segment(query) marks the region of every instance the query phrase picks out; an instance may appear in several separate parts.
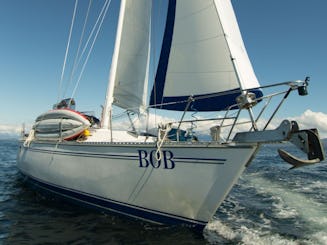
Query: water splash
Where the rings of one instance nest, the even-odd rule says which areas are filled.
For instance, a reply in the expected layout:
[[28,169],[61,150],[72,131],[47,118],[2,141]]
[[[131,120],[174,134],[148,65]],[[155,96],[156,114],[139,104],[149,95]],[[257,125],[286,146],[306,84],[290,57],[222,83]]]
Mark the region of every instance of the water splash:
[[[270,232],[265,231],[261,229],[249,228],[245,226],[241,226],[239,229],[235,230],[230,227],[222,222],[217,220],[216,220],[209,223],[205,230],[204,235],[208,242],[212,244],[218,244],[226,242],[230,242],[234,244],[257,245],[265,245],[269,244],[280,245],[298,245],[299,243],[291,239],[281,237],[279,234],[274,234]],[[223,238],[227,241],[223,241],[222,239]]]
[[258,193],[269,193],[275,200],[275,201],[272,207],[275,215],[277,219],[295,218],[299,219],[300,225],[306,229],[307,233],[303,242],[310,244],[326,244],[327,230],[327,206],[323,203],[319,202],[308,196],[299,192],[299,190],[289,188],[288,185],[274,181],[261,177],[257,177],[253,178],[248,178],[249,182],[257,189]]

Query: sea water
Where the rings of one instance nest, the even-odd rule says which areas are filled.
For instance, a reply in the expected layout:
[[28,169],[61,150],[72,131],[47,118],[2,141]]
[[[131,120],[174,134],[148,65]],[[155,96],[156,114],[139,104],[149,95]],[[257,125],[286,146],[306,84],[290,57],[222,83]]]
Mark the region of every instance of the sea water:
[[16,166],[16,156],[19,144],[17,140],[0,140],[0,244],[275,244],[327,244],[327,162],[303,168],[288,170],[290,166],[283,162],[277,155],[277,148],[282,147],[291,152],[293,148],[289,146],[274,145],[270,146],[263,146],[252,163],[243,174],[201,235],[187,228],[181,227],[160,226],[130,219],[116,215],[111,215],[83,209],[50,197],[45,197],[27,187]]

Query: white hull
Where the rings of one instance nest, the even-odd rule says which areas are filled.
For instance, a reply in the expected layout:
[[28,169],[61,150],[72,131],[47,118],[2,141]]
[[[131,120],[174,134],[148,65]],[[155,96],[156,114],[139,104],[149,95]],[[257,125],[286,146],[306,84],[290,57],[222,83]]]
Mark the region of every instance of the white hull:
[[155,159],[155,143],[123,143],[61,142],[34,141],[27,147],[22,145],[18,155],[17,165],[21,171],[40,187],[64,196],[96,207],[159,223],[177,224],[182,223],[190,224],[203,228],[213,215],[249,162],[258,149],[257,144],[237,145],[225,145],[202,143],[173,143],[162,146],[163,157],[159,164]]

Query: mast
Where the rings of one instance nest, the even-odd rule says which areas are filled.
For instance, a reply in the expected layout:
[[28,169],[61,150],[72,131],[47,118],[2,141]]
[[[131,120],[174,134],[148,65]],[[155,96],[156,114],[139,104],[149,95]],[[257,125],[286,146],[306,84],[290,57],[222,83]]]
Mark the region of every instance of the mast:
[[123,26],[124,18],[125,14],[126,0],[121,0],[120,10],[118,22],[117,26],[117,30],[115,44],[112,60],[109,78],[107,91],[106,96],[105,105],[103,109],[102,126],[102,128],[109,128],[111,124],[112,112],[113,96],[117,67],[119,53],[121,40]]
[[[139,109],[140,114],[146,114],[148,113],[144,111],[148,111],[145,107],[147,104],[148,92],[149,78],[150,62],[151,44],[151,32],[152,24],[151,19],[150,17],[149,30],[148,42],[149,44],[147,58],[146,69],[144,81],[143,95],[142,100],[143,102]],[[152,4],[151,6],[151,13],[152,11]]]

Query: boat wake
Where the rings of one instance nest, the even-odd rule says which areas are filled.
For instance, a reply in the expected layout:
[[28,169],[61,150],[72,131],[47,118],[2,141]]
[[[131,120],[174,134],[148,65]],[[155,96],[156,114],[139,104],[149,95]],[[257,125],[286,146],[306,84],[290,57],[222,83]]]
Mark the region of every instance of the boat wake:
[[295,244],[299,243],[293,240],[281,237],[279,234],[275,234],[267,232],[262,229],[258,228],[247,228],[246,226],[242,226],[236,230],[232,229],[228,224],[225,224],[217,220],[212,221],[214,222],[209,223],[206,229],[205,233],[205,237],[209,243],[215,244],[219,244],[225,242],[231,242],[237,244],[255,244],[259,245],[274,244],[288,244],[290,245]]
[[247,244],[327,244],[327,207],[323,198],[318,198],[324,195],[324,192],[319,195],[313,196],[311,192],[321,187],[322,192],[327,183],[321,180],[312,182],[308,185],[302,186],[298,185],[299,182],[293,183],[294,187],[289,187],[288,183],[279,183],[258,175],[259,174],[245,174],[241,181],[243,185],[237,185],[230,196],[218,210],[214,220],[208,224],[204,233],[205,238],[211,243],[215,244],[225,242],[229,242]]

